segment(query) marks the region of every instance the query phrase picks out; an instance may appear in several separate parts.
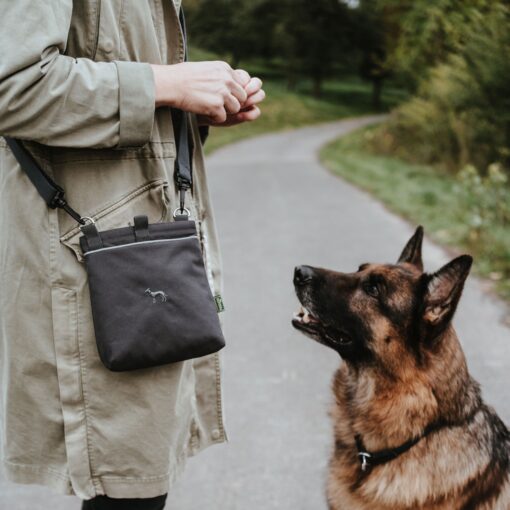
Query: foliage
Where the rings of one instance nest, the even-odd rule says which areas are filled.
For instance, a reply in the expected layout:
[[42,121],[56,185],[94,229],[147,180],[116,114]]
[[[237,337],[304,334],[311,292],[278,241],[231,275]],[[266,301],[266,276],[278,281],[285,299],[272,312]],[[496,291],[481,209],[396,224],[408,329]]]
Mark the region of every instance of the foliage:
[[472,29],[483,24],[485,15],[494,4],[494,0],[436,0],[429,2],[422,1],[380,0],[384,5],[394,7],[394,16],[398,16],[399,33],[393,57],[394,64],[398,69],[406,74],[410,84],[416,84],[427,78],[429,71],[463,49],[471,33]]
[[353,27],[353,43],[356,50],[359,54],[359,72],[361,77],[371,82],[373,87],[372,102],[375,111],[380,109],[380,99],[383,83],[392,73],[392,66],[389,57],[395,36],[394,32],[395,26],[392,19],[393,10],[379,0],[361,0],[357,9],[352,10],[350,21]]
[[[307,82],[302,82],[295,92],[288,91],[281,81],[268,80],[264,81],[264,87],[267,92],[267,97],[262,106],[262,116],[256,122],[229,128],[213,128],[205,146],[208,153],[222,146],[251,136],[324,122],[333,121],[346,117],[372,113],[370,86],[356,78],[340,80],[326,80],[323,85],[323,93],[320,99],[310,97],[310,90],[313,85]],[[387,109],[401,100],[400,91],[389,86],[383,92],[382,101],[383,107]],[[197,52],[193,51],[192,56]]]
[[435,167],[409,163],[398,158],[373,153],[374,139],[381,137],[381,127],[359,131],[334,142],[322,150],[321,157],[326,166],[339,175],[373,194],[394,211],[403,215],[415,224],[423,224],[430,235],[439,242],[471,253],[475,258],[475,267],[479,273],[492,279],[503,296],[510,300],[510,190],[507,184],[507,178],[500,165],[492,165],[483,175],[471,166],[466,167],[456,176],[443,172]]
[[349,51],[350,40],[349,33],[349,10],[347,6],[337,0],[315,0],[311,2],[307,0],[280,0],[278,7],[280,15],[275,27],[275,44],[284,56],[287,73],[291,87],[295,85],[297,76],[302,75],[311,77],[314,82],[314,96],[319,97],[321,93],[321,86],[324,78],[330,75],[335,61],[342,59],[342,52]]
[[508,29],[510,18],[510,10],[498,4],[484,18],[484,24],[474,27],[463,48],[431,71],[429,80],[422,82],[416,96],[397,110],[389,124],[386,135],[380,138],[379,150],[394,153],[409,160],[428,163],[438,163],[454,171],[470,163],[483,172],[491,163],[498,162],[508,169],[510,165],[510,97],[507,91],[510,80],[510,33]]
[[508,177],[502,170],[501,166],[497,164],[491,164],[485,176],[481,175],[474,166],[468,165],[459,173],[458,178],[459,183],[456,190],[466,212],[465,219],[469,231],[468,240],[479,243],[491,226],[496,225],[506,228],[510,227],[510,190],[506,185],[508,181]]
[[[267,55],[271,47],[272,12],[268,7],[268,0],[254,0],[250,2],[233,0],[197,0],[186,6],[187,16],[191,43],[216,53],[229,55],[233,65],[237,66],[242,58]],[[260,15],[264,12],[265,16]]]
[[344,3],[338,0],[270,0],[194,0],[187,6],[189,30],[192,43],[222,55],[228,55],[234,67],[247,60],[255,58],[264,58],[268,61],[272,61],[284,71],[289,87],[293,89],[301,78],[312,79],[314,84],[313,92],[316,97],[321,96],[323,80],[329,77],[343,64],[352,61],[353,27],[351,21],[351,9]]

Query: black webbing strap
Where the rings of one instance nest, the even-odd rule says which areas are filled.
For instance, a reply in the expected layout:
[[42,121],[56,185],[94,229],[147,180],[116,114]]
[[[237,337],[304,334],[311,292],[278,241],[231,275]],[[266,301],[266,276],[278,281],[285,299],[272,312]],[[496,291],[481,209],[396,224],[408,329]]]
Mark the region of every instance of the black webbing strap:
[[[4,137],[8,145],[21,167],[46,203],[51,209],[61,208],[83,226],[86,222],[84,218],[76,211],[70,207],[65,198],[65,191],[43,170],[30,153],[18,140],[10,137]],[[184,201],[185,191],[192,187],[192,167],[191,163],[187,113],[179,110],[172,110],[173,123],[175,127],[177,154],[175,165],[175,181],[180,193],[180,213],[184,213]],[[186,28],[183,11],[181,6],[179,17],[183,35],[185,52],[185,61],[187,58]]]
[[[192,167],[190,155],[190,150],[187,113],[181,110],[173,109],[172,114],[173,125],[178,127],[175,132],[177,151],[178,156],[175,161],[175,178],[176,184],[179,190],[180,198],[180,214],[184,213],[185,192],[192,187]],[[179,11],[179,20],[183,36],[184,56],[184,61],[187,61],[188,57],[186,25],[182,5]]]
[[8,137],[4,137],[8,146],[31,181],[48,206],[53,209],[57,208],[61,208],[69,214],[77,221],[82,224],[86,223],[81,218],[80,214],[70,207],[67,203],[64,190],[57,184],[50,177],[38,164],[29,152],[18,140]]
[[422,434],[409,440],[401,445],[391,449],[382,450],[375,452],[367,452],[360,435],[356,435],[355,438],[356,447],[358,452],[358,458],[361,464],[361,470],[364,472],[371,469],[372,467],[380,465],[395,459],[409,450],[419,442],[430,434],[448,426],[458,426],[458,425],[441,420],[428,425],[424,430]]

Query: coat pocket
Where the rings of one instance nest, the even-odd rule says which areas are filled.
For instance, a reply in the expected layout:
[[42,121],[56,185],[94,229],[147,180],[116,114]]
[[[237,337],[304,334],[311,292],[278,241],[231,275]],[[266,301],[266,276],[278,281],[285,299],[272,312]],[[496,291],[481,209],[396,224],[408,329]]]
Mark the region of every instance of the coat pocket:
[[[168,220],[171,213],[173,199],[168,190],[168,183],[165,179],[146,183],[128,192],[115,202],[94,212],[90,217],[95,221],[99,230],[104,230],[128,226],[132,225],[134,216],[141,214],[147,215],[150,223],[156,223]],[[83,254],[79,242],[82,233],[78,225],[77,225],[60,235],[60,242],[72,250],[79,261],[83,263]]]

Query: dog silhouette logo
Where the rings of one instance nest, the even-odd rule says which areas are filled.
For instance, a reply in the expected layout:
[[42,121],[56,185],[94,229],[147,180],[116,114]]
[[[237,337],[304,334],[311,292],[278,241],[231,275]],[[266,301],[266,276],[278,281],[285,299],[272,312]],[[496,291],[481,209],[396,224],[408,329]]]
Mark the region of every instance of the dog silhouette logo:
[[154,291],[154,292],[149,288],[147,288],[144,293],[146,295],[152,297],[152,300],[153,304],[160,302],[161,303],[166,302],[168,297],[166,293],[162,291]]

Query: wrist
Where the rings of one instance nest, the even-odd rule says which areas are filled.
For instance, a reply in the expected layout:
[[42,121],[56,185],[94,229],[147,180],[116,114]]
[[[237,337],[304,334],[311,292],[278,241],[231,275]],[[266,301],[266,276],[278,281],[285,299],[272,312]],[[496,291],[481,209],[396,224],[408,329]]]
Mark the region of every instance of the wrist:
[[153,72],[155,87],[155,104],[156,108],[162,106],[178,107],[179,100],[178,95],[179,87],[175,69],[175,65],[158,65],[150,64]]

